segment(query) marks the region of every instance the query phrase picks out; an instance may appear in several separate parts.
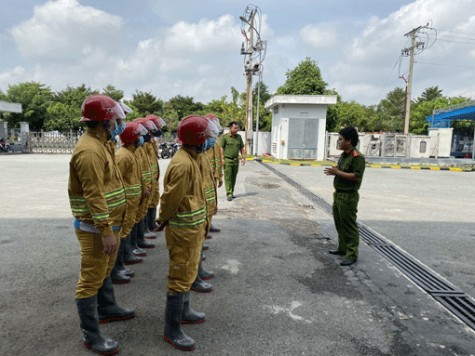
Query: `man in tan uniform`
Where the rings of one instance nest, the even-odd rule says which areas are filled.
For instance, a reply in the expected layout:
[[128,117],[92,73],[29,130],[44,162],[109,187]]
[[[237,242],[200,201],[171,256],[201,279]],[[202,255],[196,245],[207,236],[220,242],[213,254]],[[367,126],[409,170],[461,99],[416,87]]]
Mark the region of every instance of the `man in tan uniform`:
[[207,138],[211,135],[209,121],[202,117],[196,116],[189,116],[181,120],[177,134],[182,146],[171,160],[164,178],[164,191],[160,199],[159,226],[159,231],[166,227],[166,239],[169,256],[168,290],[165,314],[164,340],[180,350],[189,351],[195,349],[195,341],[184,333],[181,328],[181,323],[199,323],[205,321],[205,314],[193,310],[190,306],[190,288],[197,275],[201,249],[205,234],[207,214],[206,199],[203,187],[203,181],[199,163],[199,157],[204,151],[204,145]]
[[83,337],[83,346],[98,353],[112,355],[120,351],[119,343],[101,334],[99,330],[99,321],[103,323],[115,320],[125,320],[135,317],[135,311],[121,308],[116,303],[112,284],[109,275],[115,263],[120,232],[124,218],[126,200],[123,182],[115,161],[114,148],[110,141],[112,133],[117,129],[117,119],[124,119],[125,115],[119,105],[110,97],[103,95],[92,95],[83,102],[81,122],[85,122],[88,128],[85,134],[80,137],[71,158],[68,191],[71,208],[74,218],[75,232],[80,244],[81,254],[81,268],[75,296]]

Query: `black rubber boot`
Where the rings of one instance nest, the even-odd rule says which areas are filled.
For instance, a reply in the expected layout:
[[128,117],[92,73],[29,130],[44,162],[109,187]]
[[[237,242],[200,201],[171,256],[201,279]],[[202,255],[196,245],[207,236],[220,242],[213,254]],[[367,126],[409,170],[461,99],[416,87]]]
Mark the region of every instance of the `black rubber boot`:
[[154,208],[149,208],[147,212],[147,219],[148,229],[151,231],[156,231],[157,227],[158,229],[158,225],[156,222],[157,217],[156,216],[157,212],[157,208],[156,207]]
[[146,226],[145,218],[136,225],[138,225],[137,232],[137,246],[140,248],[146,249],[150,249],[155,248],[155,244],[152,243],[144,239],[144,226]]
[[201,312],[197,312],[192,309],[190,305],[190,292],[186,292],[185,294],[184,292],[184,304],[181,323],[184,324],[197,324],[202,323],[206,321],[206,318],[205,313]]
[[208,293],[213,291],[213,286],[209,283],[201,279],[199,275],[198,274],[190,289],[196,292],[201,293]]
[[135,317],[135,310],[121,308],[121,307],[117,305],[115,298],[114,291],[110,277],[107,277],[104,281],[102,287],[99,289],[97,297],[97,308],[99,316],[99,321],[101,324],[106,323],[113,321],[119,321],[131,319]]
[[181,330],[181,324],[184,306],[184,301],[185,293],[168,293],[167,297],[165,313],[165,317],[164,340],[176,348],[183,351],[193,351],[195,348],[195,341]]
[[132,238],[131,233],[127,238],[122,241],[121,244],[123,243],[124,245],[124,264],[127,265],[142,263],[143,259],[139,257],[133,252],[134,248],[131,242]]
[[211,226],[209,230],[211,232],[219,232],[221,231],[220,228],[215,227],[212,223]]
[[134,255],[141,257],[145,257],[147,255],[146,251],[138,247],[138,234],[139,226],[140,222],[134,225],[131,231],[131,243],[133,250]]
[[135,275],[134,271],[126,266],[124,264],[123,269],[120,270],[120,272],[128,277],[133,278]]
[[214,278],[215,277],[215,273],[213,271],[209,271],[205,270],[202,266],[202,262],[200,261],[198,268],[198,276],[203,280],[209,280]]
[[80,320],[80,325],[83,335],[83,345],[88,349],[102,355],[116,355],[120,350],[119,343],[100,333],[97,312],[97,296],[81,299],[75,299]]
[[125,275],[122,271],[124,268],[124,245],[123,240],[121,240],[115,264],[113,269],[111,272],[110,276],[113,284],[126,284],[131,282],[131,278],[130,277]]

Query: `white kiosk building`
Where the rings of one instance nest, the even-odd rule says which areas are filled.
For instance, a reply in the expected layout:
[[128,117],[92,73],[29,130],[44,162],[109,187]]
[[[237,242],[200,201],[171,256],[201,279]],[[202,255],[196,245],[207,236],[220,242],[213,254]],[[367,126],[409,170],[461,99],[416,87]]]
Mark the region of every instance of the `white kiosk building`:
[[268,100],[265,104],[266,109],[271,110],[272,114],[271,151],[272,156],[279,159],[303,159],[324,160],[325,154],[326,116],[328,106],[337,102],[337,95],[275,95]]

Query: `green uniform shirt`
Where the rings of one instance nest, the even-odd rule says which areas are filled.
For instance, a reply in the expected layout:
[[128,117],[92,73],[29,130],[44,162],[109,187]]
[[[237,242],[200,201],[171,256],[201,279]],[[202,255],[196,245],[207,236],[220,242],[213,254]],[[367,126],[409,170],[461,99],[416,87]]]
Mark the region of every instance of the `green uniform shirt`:
[[235,159],[239,157],[239,153],[240,151],[244,146],[243,140],[239,134],[237,134],[233,137],[228,133],[224,135],[223,135],[221,139],[220,144],[224,151],[224,157],[230,159]]
[[363,155],[355,148],[348,154],[344,152],[342,153],[338,162],[337,167],[340,171],[348,173],[354,173],[356,176],[362,178],[358,181],[350,181],[337,176],[335,176],[333,184],[336,191],[354,192],[358,191],[361,185],[362,180],[365,168],[365,159]]

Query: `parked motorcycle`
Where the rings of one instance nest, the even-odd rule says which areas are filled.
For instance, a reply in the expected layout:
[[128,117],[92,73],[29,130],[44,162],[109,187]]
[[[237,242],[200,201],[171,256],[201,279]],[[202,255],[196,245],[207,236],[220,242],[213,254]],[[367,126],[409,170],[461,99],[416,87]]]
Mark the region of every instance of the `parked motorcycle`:
[[179,147],[179,145],[175,143],[168,142],[164,142],[159,145],[160,151],[160,157],[163,159],[172,158],[177,151]]
[[11,152],[12,150],[8,142],[7,142],[2,138],[0,138],[0,152]]

